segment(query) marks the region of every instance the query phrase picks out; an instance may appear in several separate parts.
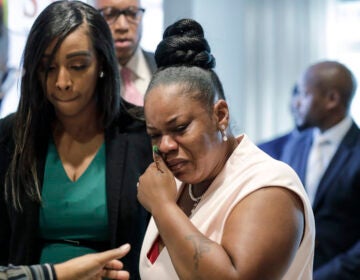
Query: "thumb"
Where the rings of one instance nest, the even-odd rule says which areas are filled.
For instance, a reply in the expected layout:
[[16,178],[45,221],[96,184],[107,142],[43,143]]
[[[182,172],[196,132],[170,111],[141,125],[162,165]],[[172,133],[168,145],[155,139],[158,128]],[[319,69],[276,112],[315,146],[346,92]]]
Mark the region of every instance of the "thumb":
[[117,248],[110,250],[105,251],[101,253],[98,253],[98,259],[101,263],[105,264],[110,261],[115,259],[119,259],[123,257],[129,252],[131,247],[130,244],[127,243]]

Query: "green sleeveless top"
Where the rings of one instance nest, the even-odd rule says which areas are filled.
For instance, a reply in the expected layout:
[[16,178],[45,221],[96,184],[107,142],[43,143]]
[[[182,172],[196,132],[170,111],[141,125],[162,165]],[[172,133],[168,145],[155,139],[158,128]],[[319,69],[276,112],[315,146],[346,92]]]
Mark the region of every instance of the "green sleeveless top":
[[65,171],[53,141],[50,141],[46,160],[42,196],[43,201],[40,210],[39,228],[40,226],[40,238],[44,239],[44,245],[41,252],[40,263],[56,263],[65,261],[71,258],[90,253],[95,252],[95,250],[85,246],[76,246],[63,240],[76,240],[109,241],[108,216],[106,199],[105,176],[105,167],[106,163],[105,154],[105,143],[101,146],[93,160],[83,174],[74,182],[70,180]]

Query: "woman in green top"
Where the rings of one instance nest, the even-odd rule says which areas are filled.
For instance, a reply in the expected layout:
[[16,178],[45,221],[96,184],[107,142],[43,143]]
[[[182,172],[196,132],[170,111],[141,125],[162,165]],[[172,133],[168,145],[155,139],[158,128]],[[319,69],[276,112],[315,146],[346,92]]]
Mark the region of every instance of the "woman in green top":
[[6,192],[0,194],[0,265],[14,264],[57,263],[85,254],[114,248],[125,243],[130,243],[133,249],[123,260],[125,270],[129,271],[132,278],[138,278],[138,262],[140,248],[149,215],[136,199],[136,185],[139,175],[143,173],[152,159],[150,140],[146,134],[144,121],[137,119],[124,110],[119,99],[119,75],[112,37],[107,23],[96,9],[80,1],[55,1],[42,11],[34,23],[30,31],[23,55],[23,74],[21,82],[21,94],[18,112],[0,121],[0,185],[5,184]]

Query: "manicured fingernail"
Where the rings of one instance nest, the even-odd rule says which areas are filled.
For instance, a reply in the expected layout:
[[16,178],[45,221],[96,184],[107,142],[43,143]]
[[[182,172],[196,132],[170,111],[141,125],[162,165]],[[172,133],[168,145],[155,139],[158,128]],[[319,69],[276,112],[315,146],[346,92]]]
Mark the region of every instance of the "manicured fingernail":
[[120,250],[125,251],[129,250],[130,248],[130,244],[127,243],[119,247]]
[[153,148],[153,152],[159,155],[160,154],[159,149],[157,146],[158,145],[153,145],[152,150]]

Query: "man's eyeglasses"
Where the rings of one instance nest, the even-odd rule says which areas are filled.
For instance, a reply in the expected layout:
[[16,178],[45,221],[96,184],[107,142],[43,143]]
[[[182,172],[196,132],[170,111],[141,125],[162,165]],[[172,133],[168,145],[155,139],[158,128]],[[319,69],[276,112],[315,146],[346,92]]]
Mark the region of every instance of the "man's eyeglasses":
[[106,7],[104,8],[99,10],[99,11],[109,25],[113,23],[117,20],[120,15],[124,15],[127,20],[128,21],[134,23],[138,23],[140,20],[145,10],[144,8],[133,7],[129,7],[125,9],[121,10],[113,7]]

